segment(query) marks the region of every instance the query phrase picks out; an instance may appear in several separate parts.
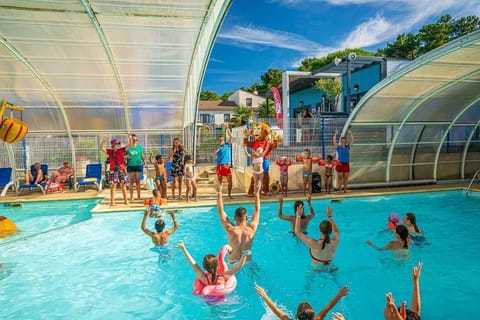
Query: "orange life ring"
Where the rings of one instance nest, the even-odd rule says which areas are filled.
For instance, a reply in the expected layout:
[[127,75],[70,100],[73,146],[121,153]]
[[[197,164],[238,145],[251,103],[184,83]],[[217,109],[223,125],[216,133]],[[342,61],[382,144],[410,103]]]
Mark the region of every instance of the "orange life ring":
[[28,130],[28,126],[23,122],[17,119],[13,118],[6,117],[1,121],[0,126],[0,139],[1,139],[8,143],[13,143],[18,141],[22,139],[27,134]]

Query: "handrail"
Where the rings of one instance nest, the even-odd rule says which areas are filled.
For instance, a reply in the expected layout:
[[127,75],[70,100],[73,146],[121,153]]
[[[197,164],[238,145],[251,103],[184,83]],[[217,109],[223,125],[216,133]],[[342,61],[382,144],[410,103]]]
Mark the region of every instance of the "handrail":
[[480,170],[477,170],[473,176],[473,177],[470,182],[466,190],[466,196],[468,197],[469,192],[471,188],[471,186],[476,178],[478,177],[480,180]]

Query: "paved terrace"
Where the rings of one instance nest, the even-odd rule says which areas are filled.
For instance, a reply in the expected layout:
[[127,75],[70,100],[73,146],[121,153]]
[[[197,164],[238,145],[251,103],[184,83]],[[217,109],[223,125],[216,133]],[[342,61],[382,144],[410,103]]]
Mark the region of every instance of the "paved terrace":
[[[116,198],[116,205],[110,208],[110,189],[106,188],[99,192],[92,188],[82,191],[66,190],[62,193],[42,194],[39,188],[30,192],[26,189],[20,196],[13,192],[8,192],[6,197],[0,198],[0,203],[11,202],[41,201],[58,200],[97,198],[102,199],[99,203],[92,211],[92,213],[103,213],[119,211],[136,211],[144,209],[143,199],[151,198],[151,191],[143,190],[141,194],[143,200],[135,200],[126,205],[123,204],[121,192],[117,187]],[[414,192],[461,189],[466,188],[467,184],[453,184],[421,185],[417,186],[362,189],[353,189],[346,193],[334,192],[330,195],[315,193],[312,194],[312,199],[342,199],[350,197],[373,195],[382,195],[391,193]],[[168,200],[168,205],[163,207],[166,209],[171,208],[178,208],[200,206],[212,206],[216,204],[216,195],[214,187],[203,187],[198,189],[198,202],[192,202],[188,203],[184,200]],[[232,193],[233,199],[229,199],[226,195],[226,184],[224,184],[224,204],[231,204],[252,203],[252,198],[243,193]],[[288,200],[304,199],[302,192],[298,191],[289,192]],[[262,201],[271,202],[277,201],[277,195],[262,196]],[[472,189],[480,192],[480,186],[476,185]],[[168,192],[170,196],[170,188]]]

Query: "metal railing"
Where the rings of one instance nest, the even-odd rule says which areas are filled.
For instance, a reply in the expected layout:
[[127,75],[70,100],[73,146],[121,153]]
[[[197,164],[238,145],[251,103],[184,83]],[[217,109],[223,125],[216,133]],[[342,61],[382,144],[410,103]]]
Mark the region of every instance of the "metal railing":
[[477,170],[473,176],[466,190],[466,194],[467,198],[471,189],[471,187],[476,178],[478,178],[480,181],[480,170]]

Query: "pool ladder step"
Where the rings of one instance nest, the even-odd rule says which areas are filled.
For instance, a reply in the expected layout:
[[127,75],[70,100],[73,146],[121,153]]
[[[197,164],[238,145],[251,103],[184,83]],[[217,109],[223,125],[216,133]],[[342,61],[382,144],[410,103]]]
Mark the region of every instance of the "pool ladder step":
[[466,194],[467,198],[471,189],[471,187],[476,178],[478,178],[480,181],[480,170],[477,170],[473,176],[473,177],[470,182],[466,190]]

